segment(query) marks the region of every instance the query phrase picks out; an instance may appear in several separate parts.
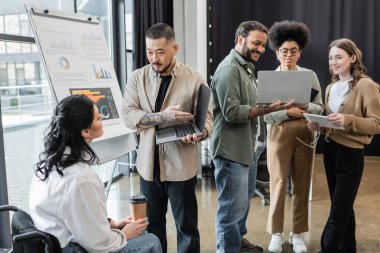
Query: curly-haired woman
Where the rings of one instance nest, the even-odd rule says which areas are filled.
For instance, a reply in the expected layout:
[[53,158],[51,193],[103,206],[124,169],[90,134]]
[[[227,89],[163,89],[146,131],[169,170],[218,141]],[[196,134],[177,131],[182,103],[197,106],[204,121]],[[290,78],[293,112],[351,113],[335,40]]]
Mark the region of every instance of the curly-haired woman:
[[115,252],[126,253],[138,252],[151,253],[162,252],[160,242],[156,236],[145,232],[147,225],[147,218],[140,219],[135,221],[130,217],[119,220],[106,219],[106,207],[103,183],[90,165],[99,160],[90,146],[92,140],[103,135],[102,116],[92,101],[84,95],[74,95],[65,98],[57,104],[53,117],[44,140],[44,149],[36,166],[30,189],[30,213],[37,228],[54,235],[59,240],[64,252],[77,252],[77,248],[83,248],[87,251],[93,253]]
[[[298,104],[286,110],[271,113],[266,115],[264,119],[268,125],[267,146],[267,151],[268,167],[270,175],[270,207],[267,226],[267,230],[272,236],[268,249],[271,252],[282,252],[282,246],[284,242],[284,212],[286,189],[289,172],[291,172],[292,190],[292,225],[289,237],[289,241],[293,246],[293,251],[297,253],[307,252],[307,248],[300,234],[309,231],[308,222],[308,201],[315,150],[314,146],[307,145],[315,140],[314,134],[310,132],[306,126],[307,122],[302,113],[321,114],[323,110],[320,85],[317,77],[313,71],[313,78],[312,89],[317,93],[310,103],[304,104]],[[276,71],[311,71],[311,70],[299,67],[297,63],[301,56],[301,52],[308,43],[310,39],[310,34],[309,30],[305,24],[293,21],[281,21],[273,24],[268,33],[270,48],[274,50],[280,63]]]

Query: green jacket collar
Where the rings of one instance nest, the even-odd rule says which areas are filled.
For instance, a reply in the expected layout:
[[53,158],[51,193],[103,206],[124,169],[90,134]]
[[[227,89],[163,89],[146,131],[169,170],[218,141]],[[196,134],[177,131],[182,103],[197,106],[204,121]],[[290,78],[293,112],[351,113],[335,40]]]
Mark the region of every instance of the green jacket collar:
[[241,66],[244,66],[248,73],[252,75],[254,70],[255,70],[255,67],[252,62],[249,62],[244,59],[235,49],[231,49],[230,53],[238,62]]

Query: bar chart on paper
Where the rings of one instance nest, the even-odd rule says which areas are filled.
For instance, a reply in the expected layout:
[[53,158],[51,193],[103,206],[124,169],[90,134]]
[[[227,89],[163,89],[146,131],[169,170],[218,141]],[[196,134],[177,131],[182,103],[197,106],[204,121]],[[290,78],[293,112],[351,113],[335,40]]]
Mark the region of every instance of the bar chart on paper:
[[108,70],[102,67],[98,67],[94,65],[96,64],[92,64],[93,69],[96,79],[111,79],[112,77],[111,72]]

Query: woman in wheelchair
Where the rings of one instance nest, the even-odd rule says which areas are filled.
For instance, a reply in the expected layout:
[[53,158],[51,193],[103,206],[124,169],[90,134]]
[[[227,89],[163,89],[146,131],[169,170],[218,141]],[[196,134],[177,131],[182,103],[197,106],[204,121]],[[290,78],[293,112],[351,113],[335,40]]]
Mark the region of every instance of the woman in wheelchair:
[[158,238],[152,234],[144,233],[148,223],[146,218],[134,221],[129,217],[119,220],[107,219],[106,206],[103,183],[90,166],[99,160],[89,144],[94,139],[103,135],[102,117],[97,108],[91,100],[83,95],[74,95],[65,98],[56,105],[53,118],[48,128],[44,141],[44,150],[40,155],[40,160],[35,167],[35,174],[32,180],[30,191],[30,213],[35,224],[38,229],[49,233],[57,237],[63,250],[74,248],[79,245],[89,252],[161,252],[161,247]]

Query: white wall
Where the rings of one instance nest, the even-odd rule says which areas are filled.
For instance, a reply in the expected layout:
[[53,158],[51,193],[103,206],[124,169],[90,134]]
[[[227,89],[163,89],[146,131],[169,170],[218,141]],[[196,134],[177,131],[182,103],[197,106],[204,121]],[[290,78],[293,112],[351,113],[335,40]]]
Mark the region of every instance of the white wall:
[[[205,80],[207,80],[207,1],[203,0],[173,0],[173,7],[174,11],[173,14],[174,24],[173,24],[176,35],[176,39],[179,44],[180,49],[176,57],[183,63],[201,73]],[[202,154],[202,145],[207,145],[208,141],[197,145],[198,161],[199,166],[198,173],[201,173],[202,160],[201,162]]]
[[180,48],[177,58],[186,65],[199,71],[206,80],[207,78],[207,6],[207,1],[203,0],[174,0],[173,5],[174,11],[173,15],[174,21],[174,29],[176,34],[176,38],[179,44]]

